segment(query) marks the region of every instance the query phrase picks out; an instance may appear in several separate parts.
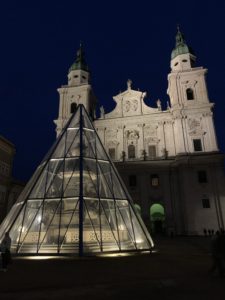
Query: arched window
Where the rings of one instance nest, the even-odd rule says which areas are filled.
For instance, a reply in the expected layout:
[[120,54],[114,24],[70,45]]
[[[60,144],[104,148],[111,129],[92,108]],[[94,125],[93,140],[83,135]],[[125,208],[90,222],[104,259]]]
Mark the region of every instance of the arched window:
[[77,104],[76,103],[72,103],[70,109],[70,113],[74,113],[77,107]]
[[192,89],[190,88],[189,88],[186,90],[187,100],[194,100],[194,93]]
[[131,144],[131,145],[128,146],[128,158],[135,158],[135,146]]

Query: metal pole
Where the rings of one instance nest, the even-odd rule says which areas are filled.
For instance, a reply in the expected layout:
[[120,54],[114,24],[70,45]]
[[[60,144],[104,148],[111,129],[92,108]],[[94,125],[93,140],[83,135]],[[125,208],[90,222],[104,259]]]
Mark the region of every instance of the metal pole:
[[80,122],[79,126],[80,132],[80,160],[79,164],[80,170],[80,177],[79,196],[79,256],[82,257],[83,255],[83,119],[82,110],[82,106],[81,104],[79,108],[80,112]]

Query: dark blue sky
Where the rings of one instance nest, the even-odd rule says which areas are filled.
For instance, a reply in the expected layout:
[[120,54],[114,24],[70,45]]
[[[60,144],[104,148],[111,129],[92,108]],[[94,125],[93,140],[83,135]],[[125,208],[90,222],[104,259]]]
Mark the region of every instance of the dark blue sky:
[[85,49],[87,62],[92,72],[92,83],[100,104],[104,105],[107,111],[113,107],[112,97],[121,90],[125,90],[127,78],[132,79],[134,87],[148,92],[147,103],[153,107],[157,98],[161,99],[165,108],[168,97],[166,93],[167,87],[167,75],[170,70],[170,55],[175,43],[176,26],[178,22],[188,44],[192,46],[197,56],[197,66],[204,66],[209,70],[207,80],[210,100],[215,103],[215,122],[220,149],[225,152],[225,135],[224,128],[225,106],[224,92],[225,88],[225,2],[221,1],[135,1],[132,5],[131,1],[5,1],[1,3],[0,18],[1,45],[0,50],[0,134],[12,141],[16,146],[17,151],[14,168],[14,176],[19,179],[25,180],[29,178],[55,139],[55,127],[52,120],[57,118],[59,101],[56,89],[67,82],[67,70],[73,62],[81,39]]

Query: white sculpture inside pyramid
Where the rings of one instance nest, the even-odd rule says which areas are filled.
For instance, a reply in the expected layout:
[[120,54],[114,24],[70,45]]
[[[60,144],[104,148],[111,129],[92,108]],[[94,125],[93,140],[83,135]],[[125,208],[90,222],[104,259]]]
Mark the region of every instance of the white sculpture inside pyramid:
[[71,117],[64,129],[28,183],[17,201],[1,225],[0,232],[0,241],[3,237],[5,232],[8,231],[12,240],[12,252],[20,254],[26,253],[35,254],[79,254],[80,256],[93,253],[150,250],[153,246],[153,242],[143,222],[135,209],[131,199],[119,175],[107,154],[94,128],[84,107],[80,104],[76,111]]

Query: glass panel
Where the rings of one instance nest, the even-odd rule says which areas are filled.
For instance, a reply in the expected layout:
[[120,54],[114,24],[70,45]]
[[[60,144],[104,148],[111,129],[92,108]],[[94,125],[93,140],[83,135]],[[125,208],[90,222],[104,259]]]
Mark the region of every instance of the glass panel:
[[126,199],[127,197],[124,191],[124,189],[118,178],[116,173],[114,169],[111,167],[112,176],[113,186],[114,197],[118,199]]
[[38,253],[58,253],[59,231],[60,214],[61,208],[61,201],[58,199],[54,201],[45,201],[43,218],[42,219],[41,235],[40,240],[39,246]]
[[95,143],[95,138],[93,134],[94,134],[94,132],[86,131],[84,128],[83,135],[83,141],[82,145],[83,149],[83,156],[85,157],[96,158]]
[[87,157],[93,157],[104,160],[108,160],[106,153],[97,136],[95,131],[85,130],[84,128],[84,133],[86,140],[85,138],[86,151],[84,155]]
[[[22,226],[22,222],[23,220],[25,207],[24,206],[20,213],[11,229],[9,234],[11,238],[11,251],[13,252],[17,252],[17,247],[19,242],[20,234],[22,234],[23,230]],[[22,229],[22,233],[21,231]]]
[[107,160],[109,160],[109,157],[108,157],[106,152],[98,136],[97,137],[97,133],[95,131],[96,137],[96,141],[97,155],[98,159]]
[[[98,214],[98,201],[94,200],[85,200],[84,203],[83,227],[83,248],[85,252],[97,252],[101,251],[100,248],[100,231],[98,221],[99,223]],[[95,227],[94,225],[95,222]]]
[[8,231],[10,226],[15,219],[17,215],[18,214],[20,209],[21,209],[22,203],[18,204],[14,204],[6,218],[5,218],[1,224],[0,231],[0,240],[2,240],[2,239],[5,234],[5,232],[7,232]]
[[48,178],[46,194],[46,198],[57,198],[62,196],[63,175],[64,169],[64,160],[54,160],[54,159],[49,162],[49,166],[48,173],[49,174]]
[[98,162],[98,175],[99,193],[101,198],[113,198],[113,195],[112,190],[113,190],[111,174],[110,170],[111,170],[110,164],[107,162]]
[[47,171],[48,165],[47,165],[40,176],[33,189],[32,190],[31,194],[30,194],[29,198],[43,198],[45,194],[45,190],[47,181],[47,175],[48,175]]
[[88,197],[92,197],[96,198],[98,197],[97,184],[96,166],[95,161],[89,160],[84,159],[83,164],[83,192],[84,196]]
[[66,157],[75,157],[80,156],[80,131],[76,129],[70,130],[68,128],[67,132],[66,149]]
[[149,247],[149,242],[148,242],[145,234],[143,229],[140,224],[140,222],[138,218],[134,213],[132,207],[130,207],[130,209],[132,220],[134,231],[136,245],[138,249],[148,249]]
[[115,208],[114,201],[112,200],[104,200],[102,201],[101,202],[101,219],[102,239],[103,251],[114,251],[119,250],[119,237],[118,235],[119,231],[117,226],[117,222]]
[[128,204],[129,206],[128,201],[124,200],[119,200],[121,201],[116,201],[117,209],[117,215],[119,232],[121,248],[123,250],[131,250],[136,249],[134,241],[135,241],[131,220]]
[[83,123],[83,128],[86,128],[94,130],[93,126],[89,118],[87,113],[85,111],[83,107],[82,111]]
[[69,124],[68,128],[79,128],[80,124],[79,126],[80,120],[80,110],[79,107],[76,113],[72,118],[71,122]]
[[63,136],[62,135],[61,139],[56,147],[56,148],[53,153],[51,157],[52,158],[64,158],[65,154],[65,149],[66,135],[66,131]]
[[41,205],[42,201],[38,200],[40,201],[28,201],[27,204],[25,211],[24,221],[20,241],[20,245],[19,252],[26,253],[33,253],[37,252],[37,248],[38,244],[39,236],[40,229],[42,217],[42,207]]
[[63,204],[61,232],[60,235],[61,235],[60,242],[60,253],[77,253],[79,249],[79,209],[78,200],[77,198],[75,199],[69,199],[63,200],[64,204]]
[[35,172],[24,188],[22,192],[20,194],[16,202],[16,203],[23,202],[25,201],[27,196],[30,192],[32,188],[40,174],[43,170],[44,169],[44,165],[40,165]]
[[42,164],[43,164],[48,160],[51,155],[52,157],[53,151],[55,148],[57,144],[59,139],[61,138],[63,131],[62,131],[55,142],[53,144],[50,149],[49,149],[47,153],[44,157],[41,163]]
[[72,197],[79,196],[80,182],[80,176],[79,163],[79,159],[66,159],[65,162],[64,181],[64,197]]

